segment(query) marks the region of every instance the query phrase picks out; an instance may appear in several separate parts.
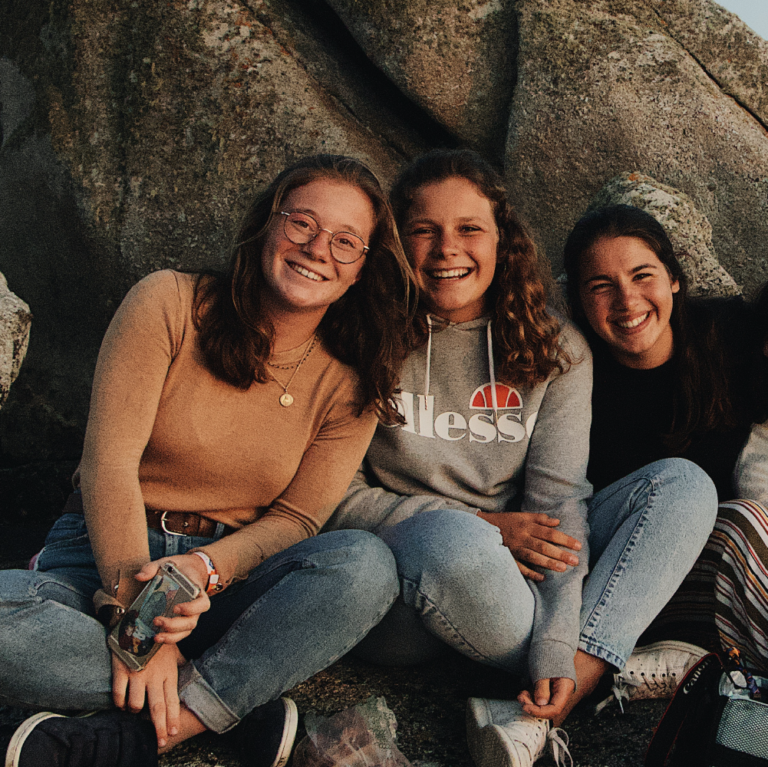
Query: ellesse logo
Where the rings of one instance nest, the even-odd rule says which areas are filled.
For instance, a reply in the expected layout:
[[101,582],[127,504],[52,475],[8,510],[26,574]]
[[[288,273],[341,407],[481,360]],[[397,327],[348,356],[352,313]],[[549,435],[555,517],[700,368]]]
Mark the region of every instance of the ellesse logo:
[[[522,408],[522,398],[517,390],[504,384],[495,384],[497,406],[500,409],[513,408]],[[470,408],[475,409],[486,409],[493,408],[493,397],[492,386],[487,384],[477,388],[470,398]]]
[[422,437],[456,441],[467,438],[470,443],[519,442],[531,436],[538,413],[532,413],[523,424],[523,399],[517,390],[504,384],[495,384],[497,411],[493,411],[493,391],[489,382],[477,388],[470,397],[469,409],[486,411],[466,416],[460,412],[451,411],[435,414],[434,395],[417,395],[403,391],[395,399],[396,406],[405,419],[403,430]]

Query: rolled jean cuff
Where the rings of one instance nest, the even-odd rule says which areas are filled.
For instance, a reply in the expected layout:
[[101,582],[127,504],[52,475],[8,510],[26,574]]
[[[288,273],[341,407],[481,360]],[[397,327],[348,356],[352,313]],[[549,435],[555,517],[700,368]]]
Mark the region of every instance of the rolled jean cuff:
[[206,728],[220,734],[229,730],[238,724],[240,720],[222,700],[195,667],[193,662],[189,662],[179,669],[179,677],[178,681],[179,697],[184,704],[202,723]]
[[628,658],[623,658],[611,650],[601,645],[581,637],[577,648],[585,653],[598,658],[612,665],[619,670],[623,669]]

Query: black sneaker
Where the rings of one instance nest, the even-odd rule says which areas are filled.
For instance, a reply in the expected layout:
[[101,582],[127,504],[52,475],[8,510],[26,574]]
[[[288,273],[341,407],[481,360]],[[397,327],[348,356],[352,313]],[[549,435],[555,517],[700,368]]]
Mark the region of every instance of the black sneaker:
[[154,728],[151,723],[135,715],[117,711],[104,711],[85,718],[71,718],[47,712],[38,713],[26,720],[2,741],[6,746],[5,767],[157,767],[157,742]]
[[281,698],[255,708],[241,721],[233,731],[243,762],[247,767],[285,767],[291,753],[297,732],[298,714],[296,705],[290,698]]

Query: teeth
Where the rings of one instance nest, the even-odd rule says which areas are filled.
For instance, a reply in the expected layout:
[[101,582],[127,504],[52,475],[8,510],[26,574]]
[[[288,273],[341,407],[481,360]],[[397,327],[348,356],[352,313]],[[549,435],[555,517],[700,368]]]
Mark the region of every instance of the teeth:
[[323,279],[321,276],[299,265],[293,263],[289,263],[289,266],[295,271],[303,276],[310,279],[314,281],[322,281]]
[[650,312],[647,312],[646,314],[633,320],[624,322],[618,321],[615,323],[620,327],[626,329],[630,329],[638,326],[648,318]]
[[470,273],[470,268],[455,268],[457,269],[443,270],[435,270],[429,272],[430,277],[440,279],[458,277],[463,277]]

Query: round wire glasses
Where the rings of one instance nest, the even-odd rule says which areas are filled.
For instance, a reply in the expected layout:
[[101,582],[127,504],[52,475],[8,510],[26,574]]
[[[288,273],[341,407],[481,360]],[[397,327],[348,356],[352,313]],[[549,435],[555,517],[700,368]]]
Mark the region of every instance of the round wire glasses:
[[343,231],[336,232],[320,227],[317,221],[311,216],[303,212],[294,211],[279,213],[283,217],[285,236],[293,243],[300,245],[307,244],[316,238],[322,230],[331,234],[330,243],[330,253],[336,261],[343,264],[352,264],[361,258],[369,248],[359,236],[349,232]]

